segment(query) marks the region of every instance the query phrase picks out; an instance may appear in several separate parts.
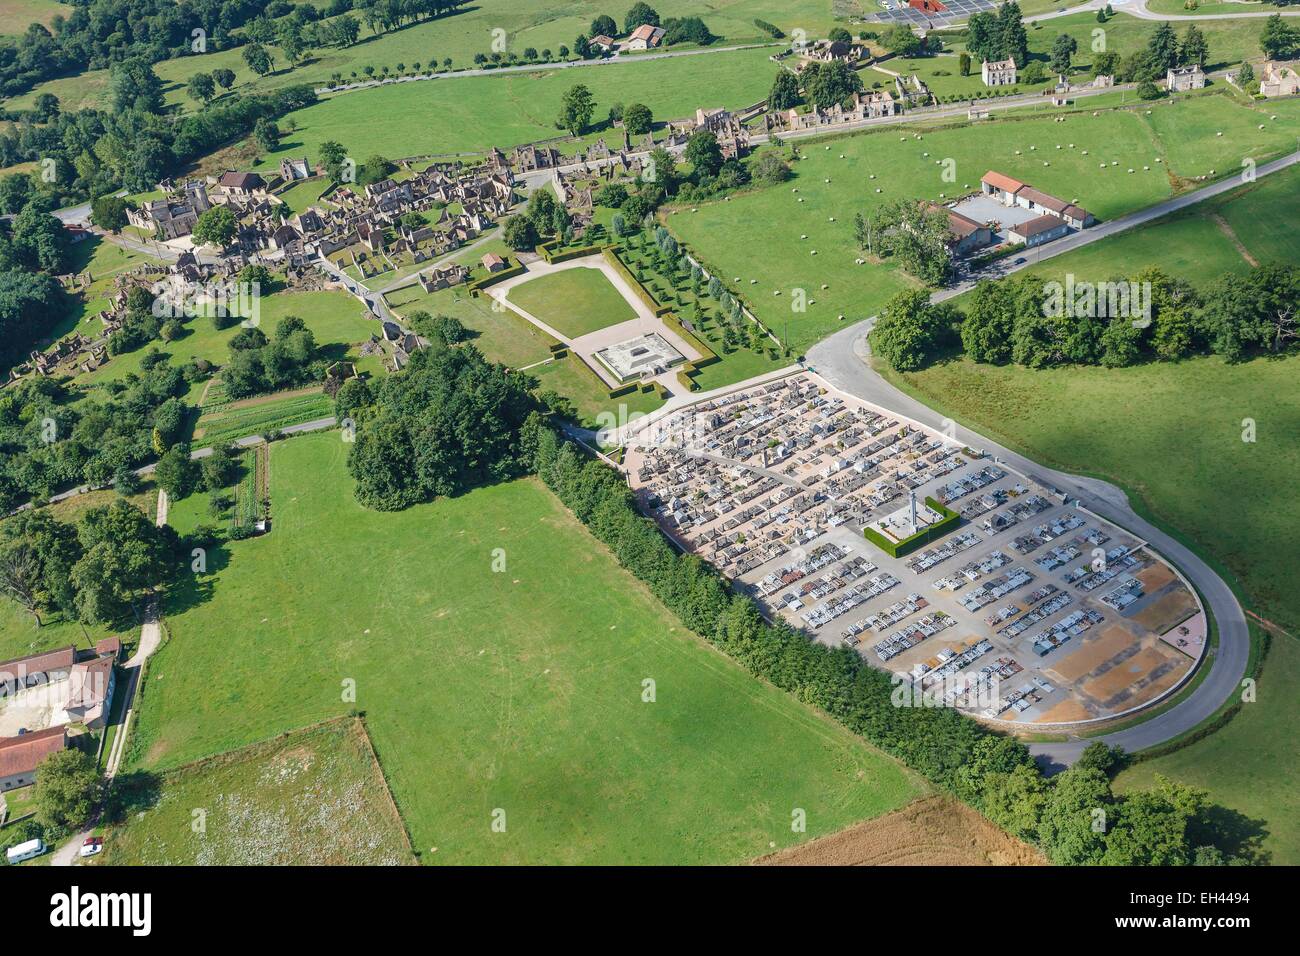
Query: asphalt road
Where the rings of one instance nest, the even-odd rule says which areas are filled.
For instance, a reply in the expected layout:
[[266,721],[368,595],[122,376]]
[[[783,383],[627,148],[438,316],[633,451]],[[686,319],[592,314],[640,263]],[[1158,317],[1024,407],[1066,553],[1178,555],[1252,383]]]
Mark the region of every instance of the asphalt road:
[[[975,431],[959,426],[887,382],[870,367],[867,335],[876,320],[874,316],[841,330],[809,349],[805,363],[841,390],[950,434],[959,441],[1005,460],[1013,469],[1045,479],[1089,509],[1146,540],[1151,548],[1178,567],[1197,589],[1218,626],[1218,649],[1207,651],[1208,675],[1187,698],[1160,714],[1131,727],[1096,738],[1030,745],[1030,750],[1047,770],[1059,769],[1072,763],[1092,740],[1098,739],[1131,752],[1161,744],[1190,730],[1208,718],[1241,687],[1249,655],[1249,632],[1245,615],[1230,587],[1194,552],[1172,536],[1135,513],[1123,491],[1108,482],[1058,471],[1041,465]],[[1235,178],[1211,185],[1053,243],[1041,258],[1049,258],[1147,222],[1222,193],[1240,184]],[[1300,162],[1300,151],[1257,168],[1257,176],[1265,176]],[[950,298],[974,283],[972,279],[934,298]],[[999,274],[1009,274],[1034,263],[1026,262],[1020,266],[1006,265]]]

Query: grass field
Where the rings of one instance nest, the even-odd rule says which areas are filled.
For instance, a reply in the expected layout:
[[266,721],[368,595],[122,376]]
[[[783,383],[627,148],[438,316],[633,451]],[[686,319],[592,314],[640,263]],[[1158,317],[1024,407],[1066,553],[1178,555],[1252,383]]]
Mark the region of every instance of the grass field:
[[[169,772],[154,780],[125,779],[133,800],[124,822],[109,829],[98,865],[162,866],[321,865],[399,865],[413,863],[411,851],[360,719],[343,719],[285,735]],[[195,832],[195,810],[202,810],[202,832]]]
[[580,266],[532,279],[512,288],[507,295],[508,300],[558,331],[569,340],[636,318],[636,312],[600,270]]
[[[770,50],[760,49],[645,62],[586,67],[509,75],[454,78],[395,85],[339,95],[290,115],[298,130],[285,136],[280,149],[263,157],[257,168],[265,168],[290,155],[317,155],[322,141],[337,140],[361,162],[377,151],[392,158],[420,155],[478,152],[492,145],[502,148],[563,135],[555,126],[563,95],[575,84],[586,84],[595,98],[597,120],[603,118],[613,104],[643,101],[660,120],[690,116],[703,102],[731,107],[753,104],[766,96],[777,68],[767,60]],[[422,117],[421,122],[410,122],[413,115]]]
[[[325,84],[337,72],[345,78],[369,65],[379,72],[384,65],[395,71],[398,63],[427,65],[451,57],[455,69],[473,68],[473,54],[492,52],[493,30],[504,30],[505,51],[521,55],[526,48],[559,50],[560,45],[572,47],[577,34],[588,34],[592,18],[605,12],[621,20],[628,3],[614,10],[588,0],[479,0],[459,14],[374,36],[363,23],[361,41],[348,49],[326,48],[315,50],[297,68],[289,69],[277,50],[277,72],[261,78],[250,71],[238,49],[183,57],[158,63],[154,68],[166,86],[167,101],[192,110],[195,105],[183,88],[193,74],[224,67],[236,72],[236,92],[262,91],[299,83]],[[727,43],[773,42],[752,24],[755,17],[808,31],[810,36],[822,36],[833,25],[829,0],[713,0],[705,10],[689,0],[662,0],[654,5],[661,17],[701,15],[712,31]],[[95,70],[73,78],[51,81],[12,102],[27,106],[37,93],[49,91],[59,96],[65,109],[103,105],[107,94],[108,70]],[[3,0],[7,3],[59,7],[50,0]]]
[[48,25],[55,15],[62,13],[66,18],[69,14],[69,6],[54,0],[0,0],[0,36],[21,36],[32,22]]
[[458,319],[470,331],[472,343],[488,358],[516,369],[546,360],[550,355],[550,346],[557,343],[554,339],[510,309],[497,310],[492,307],[493,300],[486,296],[471,296],[463,285],[426,294],[418,285],[389,296],[389,304],[399,316],[406,317],[417,311],[424,311],[432,315],[446,315]]
[[[761,319],[780,336],[788,321],[792,346],[801,351],[839,326],[841,314],[850,322],[874,314],[892,294],[914,284],[890,263],[857,265],[861,252],[854,239],[853,213],[868,215],[884,202],[905,198],[951,198],[977,189],[981,175],[992,168],[1079,203],[1106,220],[1165,199],[1174,191],[1171,180],[1239,169],[1243,155],[1260,159],[1293,146],[1299,103],[1276,104],[1258,110],[1215,95],[1137,110],[1069,113],[1062,123],[1051,117],[1008,119],[929,132],[889,130],[801,145],[793,182],[744,194],[725,201],[684,208],[666,220],[670,228],[723,277],[742,280],[732,288],[746,297]],[[791,312],[794,289],[804,289],[810,301],[805,312]],[[944,182],[942,160],[954,160],[955,182]],[[1159,134],[1181,129],[1167,144]]]
[[[263,331],[271,334],[279,320],[291,315],[300,317],[314,334],[317,345],[325,347],[330,358],[335,360],[354,355],[348,346],[365,341],[379,329],[375,320],[365,318],[366,311],[353,297],[341,291],[291,292],[285,291],[263,296],[260,301],[260,321]],[[78,376],[77,382],[88,384],[119,379],[130,373],[139,371],[141,358],[153,347],[170,356],[175,365],[202,358],[219,366],[229,359],[228,342],[242,329],[238,323],[225,329],[216,330],[210,318],[199,316],[185,321],[186,333],[170,343],[158,341],[133,352],[114,357],[101,368]]]
[[[917,794],[921,787],[893,761],[745,673],[696,640],[605,553],[538,482],[522,480],[394,514],[366,512],[354,500],[344,465],[347,446],[334,434],[275,443],[270,468],[275,531],[209,555],[209,574],[167,598],[169,641],[152,661],[131,762],[135,768],[169,768],[349,710],[363,709],[390,786],[424,861],[452,863],[620,862],[691,863],[740,861],[893,809]],[[791,812],[796,806],[808,812],[808,835],[791,833]],[[643,679],[656,681],[657,703],[641,703]],[[495,548],[505,551],[506,572],[491,572]],[[496,809],[506,812],[506,833],[490,828]],[[343,700],[348,680],[355,680],[356,703]]]

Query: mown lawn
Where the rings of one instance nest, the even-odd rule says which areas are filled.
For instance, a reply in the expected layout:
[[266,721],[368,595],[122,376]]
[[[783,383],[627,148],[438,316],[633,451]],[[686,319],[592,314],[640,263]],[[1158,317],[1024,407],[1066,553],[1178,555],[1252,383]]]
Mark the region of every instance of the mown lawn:
[[[150,779],[128,775],[117,783],[131,795],[123,821],[108,830],[98,865],[158,866],[325,865],[400,865],[414,862],[399,820],[390,803],[383,776],[366,740],[362,721],[347,718],[257,744]],[[195,810],[201,811],[201,825],[196,833]]]
[[[386,776],[424,860],[441,863],[699,863],[739,861],[898,807],[922,789],[899,765],[780,693],[756,681],[695,639],[614,562],[538,482],[522,480],[394,514],[369,513],[354,501],[344,463],[348,446],[335,434],[297,438],[271,446],[273,532],[209,555],[209,573],[168,597],[166,611],[171,640],[152,661],[131,761],[136,768],[165,769],[355,708],[364,711]],[[808,834],[791,833],[793,809],[808,811]],[[656,703],[642,703],[644,680],[654,680]],[[490,826],[498,809],[506,814],[504,834]],[[505,571],[493,573],[494,557],[505,561]]]
[[569,340],[636,318],[636,312],[600,270],[581,267],[577,267],[535,278],[512,288],[507,295],[509,301],[558,331]]
[[418,285],[397,292],[388,297],[389,304],[399,316],[407,317],[420,310],[434,316],[443,315],[456,318],[469,330],[471,343],[489,359],[517,369],[545,360],[551,355],[550,348],[557,341],[509,308],[493,308],[494,300],[485,295],[471,296],[464,285],[425,294]]

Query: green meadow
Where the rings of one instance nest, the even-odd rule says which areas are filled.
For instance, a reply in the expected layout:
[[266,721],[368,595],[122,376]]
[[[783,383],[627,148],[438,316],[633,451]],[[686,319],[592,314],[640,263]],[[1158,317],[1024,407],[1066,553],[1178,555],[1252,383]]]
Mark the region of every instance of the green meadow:
[[[348,447],[336,433],[296,438],[271,445],[272,533],[209,553],[208,573],[167,594],[165,609],[169,641],[151,662],[130,759],[132,768],[164,770],[354,709],[364,711],[385,775],[423,861],[441,863],[735,863],[900,807],[923,787],[893,761],[787,696],[754,679],[695,638],[614,561],[537,481],[524,479],[392,514],[368,512],[355,502],[344,463]],[[795,808],[807,811],[808,834],[790,832]],[[493,832],[494,815],[504,814],[506,833]]]
[[[1300,102],[1279,103],[1256,109],[1221,96],[1206,96],[1143,109],[1068,112],[1056,116],[1014,117],[929,131],[894,129],[801,143],[791,182],[698,206],[680,206],[666,218],[667,226],[750,303],[760,318],[780,336],[788,325],[792,346],[801,351],[846,322],[868,317],[880,309],[892,294],[916,284],[888,261],[856,263],[866,255],[854,238],[854,213],[869,216],[885,202],[915,198],[948,199],[977,190],[983,174],[992,168],[1084,206],[1100,219],[1112,219],[1168,198],[1174,191],[1171,181],[1238,170],[1242,156],[1264,159],[1293,147]],[[806,293],[806,310],[794,311],[796,289]],[[954,182],[944,181],[945,160],[953,162]]]
[[[778,67],[768,61],[769,49],[758,49],[635,63],[624,63],[492,76],[450,77],[338,94],[287,117],[297,128],[283,138],[280,149],[261,158],[258,169],[278,164],[280,157],[304,153],[315,158],[323,141],[337,141],[361,161],[377,152],[390,158],[483,151],[492,145],[501,148],[566,135],[555,127],[564,94],[576,84],[585,84],[596,100],[596,121],[601,121],[615,103],[643,102],[662,120],[686,117],[705,104],[740,108],[765,98]],[[621,138],[619,130],[606,133]]]

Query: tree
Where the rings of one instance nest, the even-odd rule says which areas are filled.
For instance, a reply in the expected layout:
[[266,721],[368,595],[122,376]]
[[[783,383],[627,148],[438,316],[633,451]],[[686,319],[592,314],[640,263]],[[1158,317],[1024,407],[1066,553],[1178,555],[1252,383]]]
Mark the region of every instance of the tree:
[[1011,357],[1011,340],[1016,312],[1015,296],[1011,285],[982,279],[970,293],[961,330],[963,348],[968,357],[977,362],[999,364],[1009,361]]
[[798,79],[789,71],[782,69],[774,78],[768,98],[768,106],[770,110],[775,111],[787,110],[796,107],[801,102]]
[[1167,22],[1161,22],[1151,36],[1147,48],[1159,70],[1163,72],[1178,66],[1179,56],[1178,42],[1171,25]]
[[1059,34],[1055,39],[1052,47],[1050,62],[1053,70],[1060,74],[1065,74],[1069,71],[1073,54],[1077,52],[1078,44],[1076,39],[1070,34]]
[[102,781],[93,757],[76,747],[54,752],[43,759],[38,767],[35,791],[37,818],[42,825],[57,830],[72,830],[87,822],[101,795]]
[[690,163],[697,178],[716,176],[723,163],[723,156],[715,134],[707,130],[697,130],[691,135],[684,152],[684,158]]
[[897,258],[903,269],[912,275],[932,285],[942,285],[951,274],[952,262],[948,244],[951,238],[946,212],[923,201],[901,200],[884,206],[878,213],[875,221],[876,249],[879,253]]
[[278,125],[272,120],[266,117],[261,117],[255,123],[253,137],[258,146],[265,152],[272,152],[277,148],[281,134]]
[[661,21],[658,13],[645,2],[637,2],[629,9],[624,19],[624,33],[631,33],[638,27],[644,25],[660,26]]
[[1163,91],[1150,79],[1142,79],[1138,85],[1136,91],[1140,99],[1147,100],[1154,100],[1159,98],[1163,95]]
[[206,106],[215,97],[216,83],[210,73],[197,73],[190,78],[187,85],[187,91],[190,97]]
[[116,234],[128,224],[126,199],[113,195],[104,195],[95,198],[92,202],[91,209],[91,217],[94,224],[99,227]]
[[330,178],[337,182],[343,182],[345,177],[347,154],[345,148],[340,144],[334,141],[324,141],[319,148],[320,161]]
[[573,136],[579,135],[589,124],[594,113],[594,98],[588,88],[582,84],[577,84],[568,90],[564,95],[561,113],[557,121],[557,126],[568,131]]
[[871,349],[897,371],[915,371],[925,366],[952,337],[952,324],[955,317],[952,308],[944,305],[930,306],[928,293],[922,290],[908,290],[896,294],[888,301],[870,335]]
[[273,70],[273,59],[266,49],[258,43],[254,42],[244,45],[242,52],[243,59],[249,68],[260,76],[265,76]]
[[1120,60],[1118,53],[1107,51],[1095,55],[1092,64],[1092,76],[1115,76]]
[[114,111],[120,114],[135,111],[143,113],[161,113],[164,105],[162,82],[147,61],[139,57],[131,57],[116,64],[111,68],[109,84],[111,105]]
[[199,216],[192,230],[193,241],[198,245],[212,245],[219,248],[225,248],[234,238],[237,226],[233,212],[223,205],[210,208]]
[[178,501],[188,496],[193,490],[199,478],[199,466],[191,459],[189,446],[185,443],[178,443],[171,446],[158,461],[155,471],[155,478],[160,488],[165,491],[171,500]]
[[235,73],[231,70],[227,68],[219,68],[213,71],[211,75],[215,82],[219,86],[224,90],[229,90],[234,84],[236,77]]
[[28,543],[21,540],[0,551],[0,593],[33,615],[37,628],[42,626],[41,614],[43,589],[40,559]]
[[333,42],[340,47],[349,47],[355,44],[359,37],[360,25],[356,18],[349,14],[340,17],[331,24],[331,31]]
[[838,60],[829,62],[814,62],[802,72],[804,90],[807,100],[823,109],[829,109],[862,89],[862,78],[843,61]]
[[228,486],[233,483],[237,474],[237,462],[225,446],[218,446],[213,448],[211,454],[200,461],[200,468],[201,478],[204,489],[210,492],[217,491]]
[[1179,51],[1179,59],[1182,64],[1193,64],[1204,67],[1209,54],[1208,43],[1204,33],[1191,23],[1185,33]]
[[1024,67],[1028,61],[1028,45],[1027,32],[1023,23],[1021,11],[1018,4],[1013,0],[1000,6],[996,15],[998,34],[998,43],[1001,59],[1014,59],[1018,67]]
[[519,251],[532,250],[537,245],[538,239],[537,232],[531,220],[527,216],[522,215],[509,218],[505,221],[503,237],[505,242],[512,250]]
[[1266,19],[1260,38],[1260,48],[1269,59],[1291,59],[1300,47],[1300,30],[1294,30],[1285,23],[1280,14],[1275,13]]
[[1038,830],[1040,844],[1051,860],[1060,865],[1094,865],[1100,863],[1106,851],[1105,829],[1113,822],[1110,818],[1113,810],[1110,784],[1104,774],[1094,767],[1068,769],[1055,778],[1040,818]]
[[752,169],[752,175],[755,182],[765,185],[772,185],[787,181],[791,178],[792,172],[789,166],[776,151],[763,152],[754,163]]
[[903,57],[910,57],[917,56],[924,52],[924,41],[913,32],[910,26],[903,24],[896,24],[885,32],[880,42],[888,50]]
[[618,36],[618,27],[616,21],[611,17],[607,15],[599,15],[592,22],[590,28],[590,35],[595,36],[605,35],[612,38]]
[[628,134],[636,136],[641,136],[649,133],[653,126],[653,115],[650,108],[640,103],[633,103],[626,107],[623,114],[623,122]]
[[970,53],[966,51],[962,51],[959,55],[959,71],[961,76],[970,76],[972,69],[972,61]]

